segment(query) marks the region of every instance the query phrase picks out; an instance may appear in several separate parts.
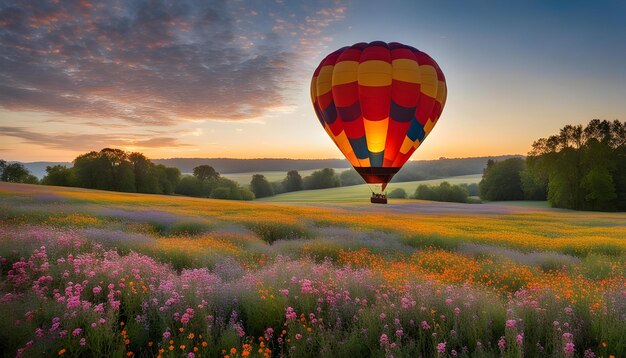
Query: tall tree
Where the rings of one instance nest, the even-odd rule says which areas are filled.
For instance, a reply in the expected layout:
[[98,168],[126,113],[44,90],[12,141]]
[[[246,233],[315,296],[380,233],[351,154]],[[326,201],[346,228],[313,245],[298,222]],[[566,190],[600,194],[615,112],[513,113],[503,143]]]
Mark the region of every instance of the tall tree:
[[75,184],[73,169],[62,165],[56,165],[52,166],[47,166],[46,171],[47,175],[42,179],[42,184],[48,185],[61,186],[74,186]]
[[297,170],[289,170],[285,178],[282,182],[282,187],[285,192],[299,191],[303,189],[303,181],[301,176]]
[[258,174],[253,175],[250,185],[253,192],[256,198],[268,197],[274,195],[274,193],[271,184],[267,180],[264,175]]
[[20,163],[16,163],[6,164],[6,162],[2,164],[4,167],[0,176],[1,181],[9,182],[22,183],[35,184],[38,182],[37,178],[30,174],[30,172]]
[[153,165],[142,153],[134,152],[128,155],[128,159],[133,167],[134,178],[136,191],[140,193],[147,193],[158,192],[158,181],[150,177],[155,173],[151,173],[151,168]]
[[524,182],[547,183],[547,198],[551,206],[581,210],[626,210],[626,159],[623,154],[626,150],[626,122],[593,119],[584,127],[567,125],[560,130],[559,134],[537,140],[527,157]]
[[484,171],[482,180],[479,185],[481,199],[496,201],[503,200],[522,200],[524,196],[522,189],[521,178],[520,174],[524,168],[524,160],[520,158],[510,158],[500,162],[488,161],[487,166]]
[[219,179],[220,175],[219,174],[214,168],[209,165],[202,165],[195,167],[193,170],[193,175],[197,178],[202,181],[209,180],[215,180]]

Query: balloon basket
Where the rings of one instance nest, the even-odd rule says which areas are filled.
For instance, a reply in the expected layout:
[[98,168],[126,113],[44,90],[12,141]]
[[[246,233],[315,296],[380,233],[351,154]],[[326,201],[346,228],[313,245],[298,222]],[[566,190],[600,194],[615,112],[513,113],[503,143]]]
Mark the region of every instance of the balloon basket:
[[387,204],[387,198],[383,196],[379,197],[374,197],[374,196],[369,200],[374,204]]

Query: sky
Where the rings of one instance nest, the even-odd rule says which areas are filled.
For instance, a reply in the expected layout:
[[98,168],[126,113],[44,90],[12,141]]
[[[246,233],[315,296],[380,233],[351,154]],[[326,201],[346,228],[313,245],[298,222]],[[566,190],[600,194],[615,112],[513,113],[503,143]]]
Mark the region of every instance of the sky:
[[393,41],[413,46],[435,58],[447,78],[448,98],[441,119],[411,159],[427,159],[527,153],[536,139],[554,134],[566,124],[584,124],[593,118],[626,120],[626,1],[454,1],[450,0],[370,1],[142,1],[0,1],[0,158],[23,161],[70,161],[79,154],[108,147],[144,152],[149,158],[195,157],[267,158],[339,158],[343,157],[317,121],[309,98],[310,77],[321,60],[331,51],[360,42]]

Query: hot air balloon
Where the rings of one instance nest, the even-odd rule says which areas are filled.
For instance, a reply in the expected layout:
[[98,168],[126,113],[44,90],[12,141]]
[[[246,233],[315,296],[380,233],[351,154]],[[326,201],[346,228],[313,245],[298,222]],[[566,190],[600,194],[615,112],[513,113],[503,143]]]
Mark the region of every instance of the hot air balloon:
[[380,184],[383,191],[391,179],[402,167],[431,131],[442,113],[447,93],[445,78],[437,63],[429,56],[413,47],[394,42],[375,41],[370,43],[359,43],[336,50],[324,58],[314,72],[311,82],[311,97],[316,115],[330,137],[355,169],[368,184]]

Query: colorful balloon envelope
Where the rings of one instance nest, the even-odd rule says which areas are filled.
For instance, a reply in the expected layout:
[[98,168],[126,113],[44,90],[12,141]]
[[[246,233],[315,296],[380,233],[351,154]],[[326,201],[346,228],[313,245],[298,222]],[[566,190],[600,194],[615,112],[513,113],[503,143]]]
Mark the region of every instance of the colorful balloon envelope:
[[440,117],[446,100],[447,90],[444,74],[435,61],[425,53],[409,46],[394,42],[390,43],[378,41],[369,43],[359,43],[339,49],[325,57],[314,72],[311,84],[311,96],[315,112],[320,122],[328,134],[358,173],[370,184],[382,184],[383,190],[392,178],[400,169],[429,134]]

